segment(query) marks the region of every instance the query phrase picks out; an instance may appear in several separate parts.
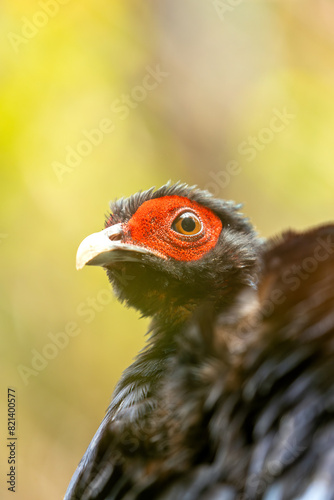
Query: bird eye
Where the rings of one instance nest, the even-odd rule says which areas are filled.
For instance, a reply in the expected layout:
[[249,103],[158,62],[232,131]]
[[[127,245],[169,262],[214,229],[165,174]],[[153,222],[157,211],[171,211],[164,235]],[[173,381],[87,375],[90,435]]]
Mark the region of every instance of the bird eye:
[[198,217],[190,212],[186,212],[188,213],[184,213],[177,217],[172,226],[172,229],[177,232],[184,235],[195,235],[199,233],[202,229],[202,224]]

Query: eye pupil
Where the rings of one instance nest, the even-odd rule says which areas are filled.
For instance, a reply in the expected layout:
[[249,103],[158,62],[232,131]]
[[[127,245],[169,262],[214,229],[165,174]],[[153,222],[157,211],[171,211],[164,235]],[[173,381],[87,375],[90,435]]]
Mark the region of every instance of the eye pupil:
[[172,229],[181,235],[189,236],[193,236],[200,235],[202,228],[201,222],[198,217],[194,214],[188,212],[180,215],[174,221],[172,225]]
[[189,217],[184,217],[186,218],[182,219],[181,226],[182,224],[182,229],[186,232],[192,232],[195,230],[196,226],[195,220],[194,219]]

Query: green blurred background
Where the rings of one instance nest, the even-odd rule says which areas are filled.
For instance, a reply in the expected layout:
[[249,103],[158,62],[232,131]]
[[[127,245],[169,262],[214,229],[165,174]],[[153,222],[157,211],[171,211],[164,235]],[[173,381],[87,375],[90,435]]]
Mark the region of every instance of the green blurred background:
[[[121,373],[142,346],[147,323],[134,311],[125,309],[111,297],[103,270],[88,268],[77,274],[74,263],[76,249],[83,237],[102,228],[110,199],[178,179],[210,189],[214,194],[246,204],[244,209],[264,237],[288,227],[300,228],[333,219],[334,155],[334,5],[331,0],[223,1],[133,0],[129,1],[85,0],[46,0],[36,1],[3,0],[0,7],[1,42],[0,47],[1,212],[0,231],[1,283],[0,450],[0,498],[10,498],[6,488],[7,458],[6,387],[15,387],[17,396],[17,498],[28,500],[61,499],[76,466],[102,418],[114,386]],[[64,341],[61,348],[49,348],[47,364],[22,378],[22,366],[32,369],[32,356],[45,350],[55,334]],[[72,338],[60,334],[74,324],[78,334]],[[98,127],[108,128],[104,133],[91,132]]]

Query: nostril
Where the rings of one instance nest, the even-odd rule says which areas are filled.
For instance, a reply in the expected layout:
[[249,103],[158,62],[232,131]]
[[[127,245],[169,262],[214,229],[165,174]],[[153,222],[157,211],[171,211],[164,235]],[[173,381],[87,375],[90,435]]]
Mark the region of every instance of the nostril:
[[123,229],[121,224],[116,224],[106,228],[106,230],[105,231],[110,241],[118,241],[122,239],[123,235]]
[[109,236],[109,240],[114,241],[121,240],[122,238],[123,233],[121,231],[120,233],[111,235]]

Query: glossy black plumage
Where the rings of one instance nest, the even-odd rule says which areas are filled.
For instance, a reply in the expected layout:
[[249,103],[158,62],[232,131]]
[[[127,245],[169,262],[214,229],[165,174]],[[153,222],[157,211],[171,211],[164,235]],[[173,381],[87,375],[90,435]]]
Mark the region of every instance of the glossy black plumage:
[[[128,263],[126,270],[138,276],[138,283],[149,278],[161,288],[162,279],[166,280],[165,301],[148,305],[145,311],[141,305],[146,290],[136,293],[137,283],[129,283],[134,291],[128,293],[109,268],[108,274],[120,298],[134,305],[137,301],[143,313],[154,315],[150,344],[122,376],[106,416],[72,480],[66,499],[109,499],[232,500],[261,499],[268,500],[309,499],[328,500],[334,498],[334,482],[332,478],[334,433],[334,227],[330,225],[299,234],[291,232],[265,243],[257,239],[249,224],[238,214],[233,205],[211,199],[208,195],[180,185],[172,188],[201,198],[201,203],[209,205],[223,220],[223,231],[216,247],[206,258],[190,263],[175,263],[169,273],[168,262],[160,263],[150,258],[140,264]],[[132,216],[139,199],[143,201],[154,194],[150,191],[114,206],[115,223]],[[196,271],[200,290],[188,289],[186,281],[190,274]],[[214,287],[218,280],[221,291]]]

